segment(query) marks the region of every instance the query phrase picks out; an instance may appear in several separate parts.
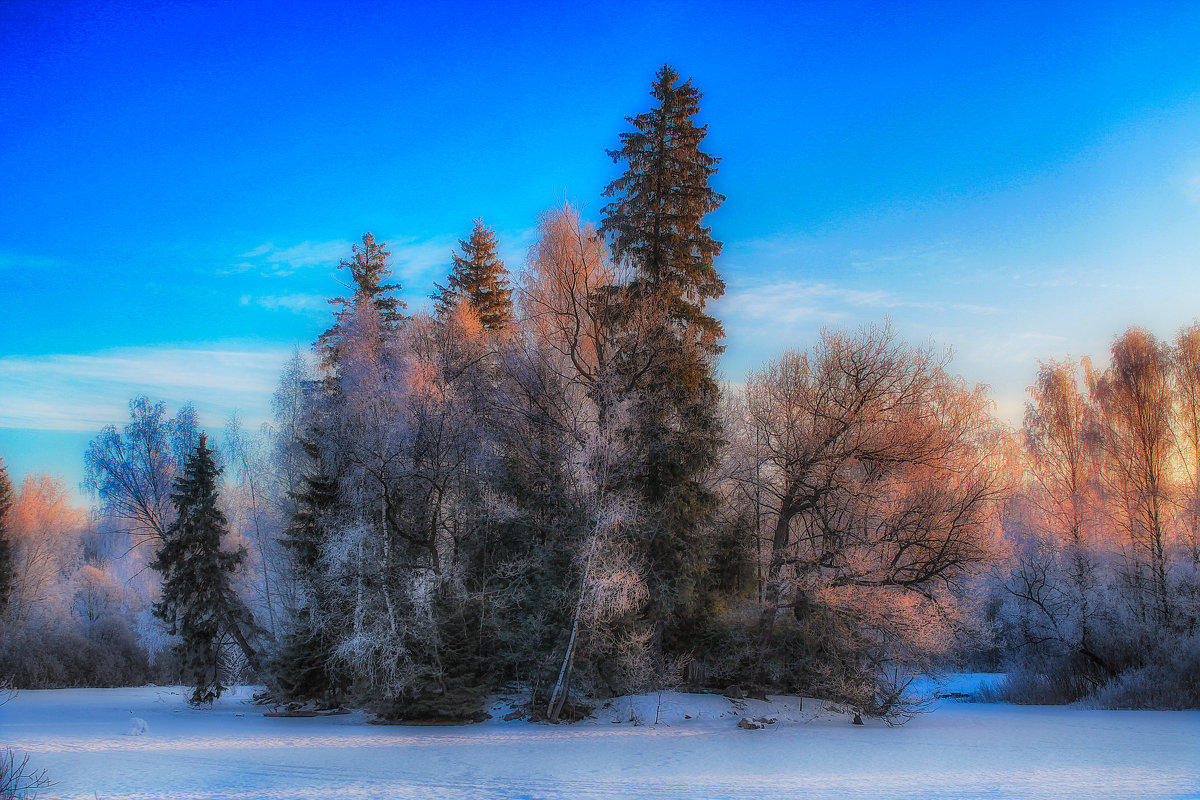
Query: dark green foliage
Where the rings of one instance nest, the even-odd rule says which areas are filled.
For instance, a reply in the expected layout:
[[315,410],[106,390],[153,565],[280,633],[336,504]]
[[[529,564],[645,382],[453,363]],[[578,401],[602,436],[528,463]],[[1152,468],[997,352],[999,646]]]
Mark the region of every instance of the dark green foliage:
[[[497,613],[488,664],[502,666],[501,680],[515,680],[528,685],[534,698],[532,711],[544,715],[565,656],[582,577],[583,554],[595,525],[594,498],[580,482],[580,458],[600,458],[597,453],[581,453],[575,405],[581,401],[581,389],[570,385],[547,356],[523,348],[503,363],[505,397],[521,413],[502,415],[497,419],[501,449],[500,468],[492,482],[514,511],[497,524],[487,566],[495,573],[481,593],[486,598],[506,596],[508,601]],[[573,648],[574,687],[595,688],[593,657],[603,657],[584,630]]]
[[675,619],[667,632],[672,636],[667,647],[677,652],[687,652],[697,667],[693,674],[701,677],[710,665],[725,664],[725,672],[712,676],[713,686],[720,688],[733,683],[747,683],[750,677],[729,670],[730,653],[738,649],[729,640],[728,620],[746,610],[757,607],[758,580],[756,554],[754,550],[755,529],[752,515],[740,514],[731,519],[722,519],[714,525],[705,542],[706,556],[689,604],[676,610]]
[[430,640],[422,643],[426,652],[420,653],[419,662],[426,665],[426,674],[412,684],[405,694],[381,707],[383,716],[402,720],[448,722],[474,722],[487,718],[481,708],[484,695],[489,687],[483,674],[483,663],[479,656],[477,631],[478,615],[467,605],[443,594],[434,602],[433,615],[436,622],[436,635]]
[[8,512],[12,505],[13,497],[12,485],[7,473],[6,465],[0,459],[0,615],[2,615],[7,607],[14,577],[14,571],[12,562],[13,556],[7,518]]
[[508,271],[497,253],[497,241],[494,232],[477,219],[472,233],[468,240],[460,240],[461,255],[452,253],[453,265],[446,286],[437,285],[437,291],[433,296],[439,314],[444,314],[459,302],[468,302],[476,312],[483,327],[489,330],[497,330],[509,324],[513,318],[512,292],[508,279]]
[[217,506],[217,481],[220,473],[206,444],[206,437],[201,435],[199,443],[186,465],[185,474],[176,480],[172,502],[178,514],[151,566],[163,575],[162,599],[154,605],[154,614],[166,622],[172,634],[180,634],[182,641],[178,648],[186,677],[195,687],[189,702],[194,705],[211,704],[226,688],[220,683],[219,660],[222,633],[247,621],[247,612],[230,585],[233,572],[245,557],[244,548],[230,553],[221,549],[221,540],[226,531],[226,518]]
[[692,401],[667,393],[638,407],[637,426],[628,433],[641,445],[641,472],[631,476],[651,511],[652,527],[648,532],[647,550],[651,599],[650,618],[663,619],[682,612],[696,601],[695,591],[705,569],[709,554],[706,541],[719,500],[701,481],[714,464],[721,441],[715,415],[717,387],[713,384],[706,387],[706,394]]
[[608,152],[614,161],[627,163],[626,172],[607,187],[603,195],[615,199],[604,208],[600,233],[608,238],[614,256],[634,269],[636,276],[628,288],[629,301],[648,294],[661,304],[657,310],[680,332],[696,338],[706,353],[719,352],[718,343],[724,332],[719,321],[703,312],[707,301],[722,296],[725,287],[713,264],[723,246],[702,223],[705,216],[718,208],[725,199],[707,184],[720,161],[700,150],[708,127],[694,124],[702,95],[687,81],[678,84],[678,74],[666,65],[657,74],[651,93],[657,104],[651,111],[627,119],[635,129],[621,134],[621,148]]
[[756,522],[752,513],[742,513],[731,519],[723,520],[714,532],[711,545],[712,550],[711,565],[706,574],[703,590],[710,603],[718,603],[725,599],[748,599],[756,597],[758,585],[757,565],[759,556],[755,551]]
[[[327,518],[338,508],[338,485],[335,479],[320,472],[304,477],[301,491],[292,496],[296,504],[292,519],[281,542],[289,552],[291,577],[297,586],[302,600],[273,660],[271,671],[282,699],[289,701],[313,701],[330,705],[337,701],[346,680],[333,663],[335,633],[331,628],[331,600],[324,573],[322,549],[327,539]],[[304,449],[315,462],[319,456],[317,448],[306,442]]]
[[331,363],[337,363],[344,318],[362,303],[370,303],[377,312],[385,331],[393,330],[401,325],[405,318],[402,312],[407,305],[393,294],[401,289],[400,284],[386,283],[392,274],[388,261],[391,255],[384,242],[377,242],[372,234],[368,232],[362,236],[362,243],[353,245],[351,259],[343,259],[339,264],[339,269],[349,269],[353,286],[352,298],[339,297],[331,299],[330,303],[339,306],[334,325],[319,337],[318,344],[323,348],[327,360]]
[[[512,542],[508,551],[512,563],[522,567],[507,589],[512,596],[511,604],[500,610],[490,641],[484,643],[490,662],[500,668],[498,678],[526,683],[536,692],[543,689],[548,693],[555,680],[571,628],[574,593],[578,591],[579,569],[574,557],[585,522],[568,507],[537,509],[528,504],[521,522],[508,525],[510,535],[525,535],[523,546],[519,548]],[[503,571],[491,580],[498,587],[509,577]]]
[[722,437],[716,415],[719,391],[712,373],[723,333],[720,322],[704,312],[707,301],[723,295],[724,285],[713,266],[722,246],[702,222],[725,199],[707,185],[719,161],[700,149],[707,128],[694,124],[700,94],[688,81],[678,84],[678,75],[666,65],[657,73],[651,94],[658,103],[651,111],[629,118],[634,130],[621,134],[622,147],[609,153],[616,162],[626,162],[626,172],[604,191],[614,201],[605,207],[601,232],[607,236],[615,257],[632,269],[633,280],[612,290],[610,321],[620,348],[616,365],[621,384],[634,399],[633,412],[623,434],[634,455],[618,478],[619,488],[635,492],[644,499],[646,518],[654,522],[643,531],[651,601],[646,617],[660,631],[677,609],[695,604],[695,588],[704,571],[706,555],[702,539],[717,507],[717,499],[701,482],[714,465]]
[[[780,616],[765,666],[770,692],[838,700],[870,710],[874,702],[875,678],[862,657],[863,642],[855,636],[852,626],[843,615],[820,605],[809,605],[802,612]],[[756,624],[760,604],[744,600],[731,602],[728,608],[716,611],[705,618],[703,627],[697,629],[689,640],[694,646],[699,682],[716,689],[730,685],[753,686],[755,680]]]

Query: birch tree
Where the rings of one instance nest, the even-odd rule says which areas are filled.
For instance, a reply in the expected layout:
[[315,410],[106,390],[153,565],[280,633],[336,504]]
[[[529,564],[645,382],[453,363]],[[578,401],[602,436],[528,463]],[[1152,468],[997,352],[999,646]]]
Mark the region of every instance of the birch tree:
[[1054,643],[1087,659],[1105,675],[1111,676],[1115,670],[1095,638],[1105,612],[1103,600],[1098,597],[1105,568],[1095,530],[1099,505],[1095,454],[1091,445],[1096,412],[1077,379],[1080,366],[1070,361],[1042,363],[1025,410],[1024,436],[1032,484],[1027,496],[1035,513],[1033,536],[1020,547],[1007,589],[1028,611],[1023,621],[1029,644]]
[[1122,532],[1130,588],[1142,607],[1157,617],[1158,623],[1170,627],[1174,613],[1168,578],[1168,526],[1173,516],[1171,476],[1173,468],[1172,400],[1171,363],[1168,347],[1142,328],[1130,328],[1113,341],[1110,367],[1093,377],[1092,390],[1102,418],[1097,429],[1098,446],[1103,457],[1102,482],[1112,502],[1105,504],[1109,523]]

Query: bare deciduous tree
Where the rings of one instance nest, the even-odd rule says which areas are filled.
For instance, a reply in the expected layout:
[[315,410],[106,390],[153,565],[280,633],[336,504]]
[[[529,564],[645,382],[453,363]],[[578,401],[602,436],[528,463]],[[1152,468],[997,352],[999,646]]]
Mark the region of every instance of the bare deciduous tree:
[[543,214],[540,219],[535,243],[531,246],[522,276],[519,304],[523,323],[539,342],[558,357],[562,373],[572,381],[582,383],[594,394],[602,382],[611,349],[605,321],[606,288],[616,282],[616,275],[608,257],[607,248],[591,226],[581,220],[577,209],[568,204]]
[[271,470],[268,460],[270,432],[265,423],[257,433],[249,433],[243,427],[236,410],[227,420],[224,433],[224,447],[226,459],[231,469],[227,474],[237,480],[228,483],[225,494],[225,503],[232,531],[247,542],[250,559],[246,572],[251,591],[265,611],[267,629],[273,636],[277,630],[277,612],[280,577],[283,559],[279,543],[281,523],[275,513],[281,504],[270,493],[278,484],[271,480]]
[[850,333],[826,330],[810,353],[790,351],[751,376],[746,390],[752,433],[758,438],[760,458],[755,477],[774,522],[769,551],[764,597],[757,629],[755,680],[761,688],[767,684],[766,660],[778,611],[789,607],[799,620],[818,608],[840,610],[866,661],[877,666],[902,657],[901,650],[938,641],[922,628],[925,620],[955,621],[949,593],[972,567],[990,558],[994,548],[994,506],[1004,489],[998,461],[1002,441],[983,388],[970,389],[944,369],[948,356],[929,347],[911,347],[885,325]]
[[194,408],[187,404],[174,419],[166,416],[165,404],[152,402],[144,395],[130,400],[130,421],[120,432],[112,425],[106,427],[89,444],[85,456],[85,486],[96,495],[105,514],[126,523],[130,533],[142,540],[164,540],[174,514],[171,504],[172,482],[180,472],[188,450],[193,446],[197,428]]
[[82,513],[70,504],[66,487],[60,479],[44,474],[26,476],[7,517],[7,523],[13,546],[13,581],[9,612],[16,624],[27,622],[32,614],[54,600],[59,614],[69,607],[69,596],[61,596],[67,576],[79,561],[79,533],[84,521]]
[[1172,517],[1173,417],[1171,361],[1168,347],[1146,330],[1132,327],[1114,340],[1110,368],[1090,378],[1101,419],[1095,430],[1103,464],[1100,474],[1104,489],[1115,502],[1106,504],[1109,523],[1123,533],[1133,591],[1144,591],[1161,623],[1171,625],[1172,607],[1167,577],[1167,551],[1168,525]]
[[1176,338],[1172,362],[1177,398],[1176,439],[1182,463],[1184,480],[1181,495],[1185,538],[1193,564],[1200,568],[1200,323],[1195,323],[1180,331]]
[[1032,513],[1032,537],[1018,551],[1007,589],[1035,613],[1028,622],[1030,643],[1054,642],[1083,656],[1109,676],[1114,670],[1092,640],[1101,604],[1094,597],[1099,582],[1096,538],[1092,531],[1097,507],[1094,457],[1091,446],[1095,412],[1077,380],[1078,365],[1070,361],[1042,363],[1035,383],[1030,389],[1031,398],[1026,407],[1024,429],[1032,485],[1026,494]]

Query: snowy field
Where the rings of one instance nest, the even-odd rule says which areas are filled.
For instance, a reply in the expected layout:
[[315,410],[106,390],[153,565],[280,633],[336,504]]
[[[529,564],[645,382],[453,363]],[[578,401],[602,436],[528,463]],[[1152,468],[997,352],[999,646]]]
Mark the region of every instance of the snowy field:
[[[641,724],[629,723],[630,701],[623,698],[582,724],[552,726],[502,720],[508,707],[497,701],[491,721],[468,727],[368,726],[362,714],[312,718],[269,718],[249,702],[247,688],[204,711],[187,708],[181,688],[149,687],[132,689],[25,691],[0,710],[0,742],[31,755],[31,766],[45,768],[58,784],[38,797],[107,800],[142,798],[279,798],[311,800],[334,798],[707,798],[1139,798],[1200,798],[1200,712],[1121,712],[939,701],[932,712],[896,729],[869,720],[865,726],[850,726],[848,717],[808,699],[801,710],[795,698],[737,704],[720,696],[668,694],[638,698],[634,710]],[[738,729],[741,717],[778,719],[760,730]]]

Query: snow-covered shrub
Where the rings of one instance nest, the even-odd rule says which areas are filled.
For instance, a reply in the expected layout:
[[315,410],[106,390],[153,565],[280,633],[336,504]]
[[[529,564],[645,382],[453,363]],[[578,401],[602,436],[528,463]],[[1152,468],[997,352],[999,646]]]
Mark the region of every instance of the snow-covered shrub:
[[160,620],[154,616],[151,608],[148,604],[137,615],[134,622],[134,630],[152,665],[172,671],[178,671],[178,658],[175,652],[175,645],[178,644],[179,638],[170,634]]
[[97,622],[88,636],[66,623],[54,624],[47,622],[38,627],[9,627],[0,631],[0,674],[8,676],[18,688],[32,688],[93,687],[135,685],[154,679],[157,675],[151,668],[145,650],[140,646],[125,620],[119,617],[107,617]]
[[1086,702],[1106,707],[1197,707],[1195,635],[1200,626],[1200,549],[1200,325],[1182,331],[1174,347],[1135,327],[1114,338],[1109,368],[1102,370],[1070,361],[1042,363],[1026,412],[1024,431],[1028,476],[1009,508],[1005,528],[1010,557],[998,576],[994,610],[998,639],[1004,647],[1009,678],[993,692],[997,698],[1030,703]]
[[1153,708],[1175,710],[1200,708],[1200,634],[1193,634],[1169,646],[1155,648],[1144,664],[1123,673],[1100,688],[1094,695],[1094,702],[1099,708],[1115,709]]
[[1069,668],[1062,662],[1043,661],[1036,663],[1023,663],[1010,669],[1001,681],[981,687],[974,699],[986,702],[1007,702],[1029,705],[1056,705],[1074,702],[1087,696],[1096,687],[1096,682],[1085,671]]

